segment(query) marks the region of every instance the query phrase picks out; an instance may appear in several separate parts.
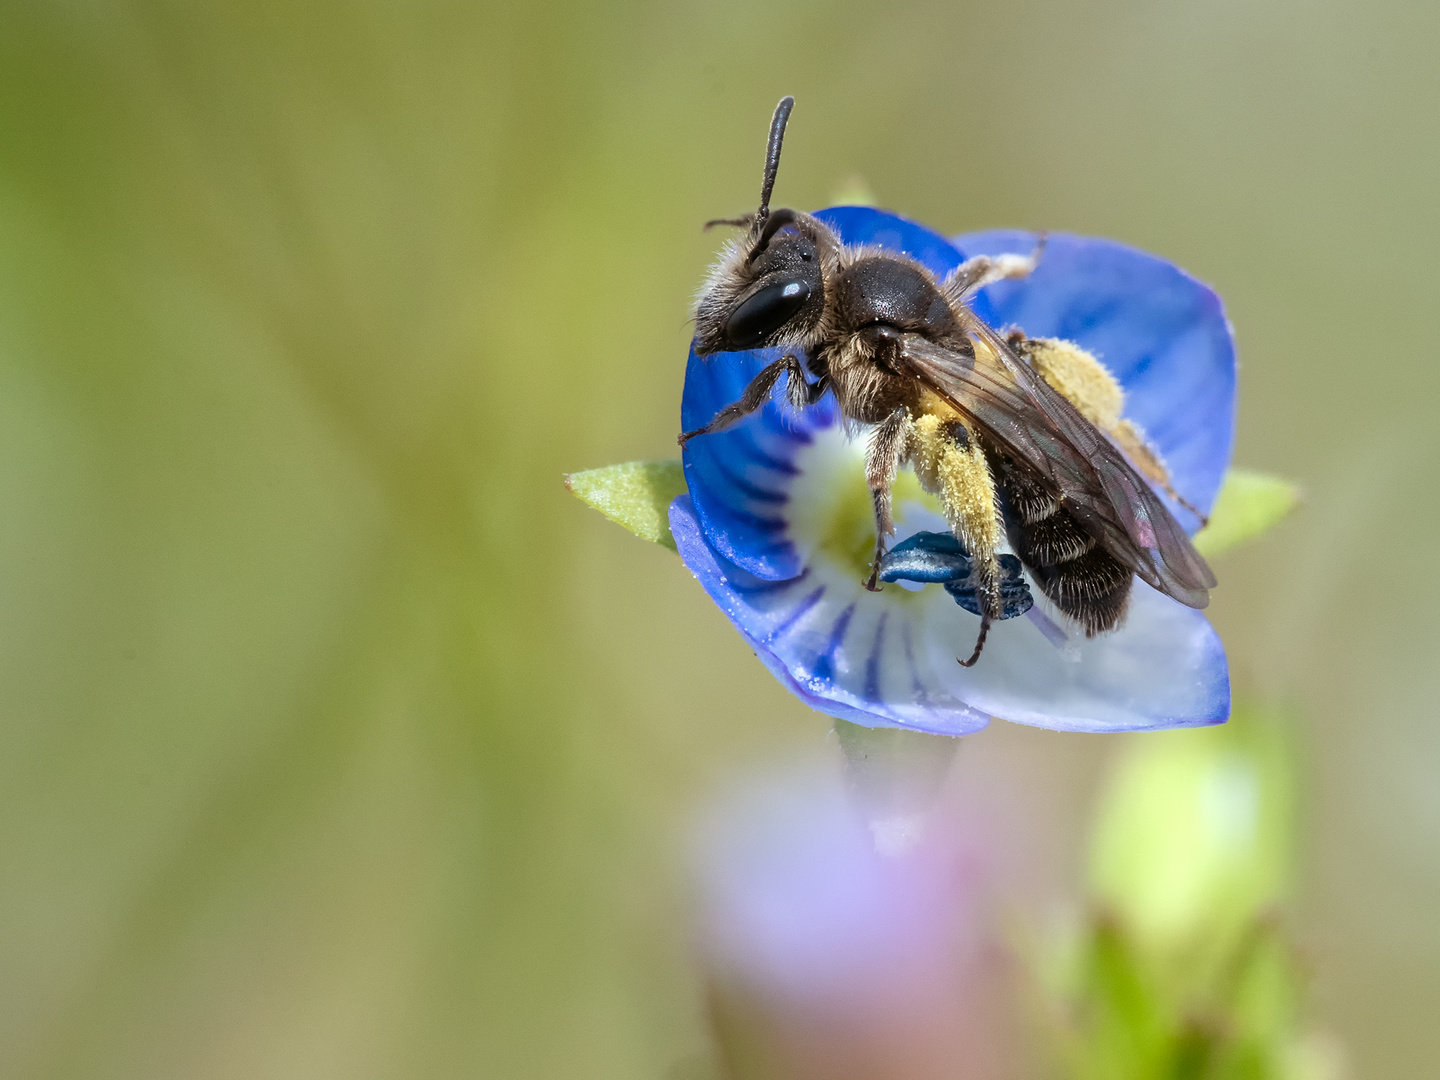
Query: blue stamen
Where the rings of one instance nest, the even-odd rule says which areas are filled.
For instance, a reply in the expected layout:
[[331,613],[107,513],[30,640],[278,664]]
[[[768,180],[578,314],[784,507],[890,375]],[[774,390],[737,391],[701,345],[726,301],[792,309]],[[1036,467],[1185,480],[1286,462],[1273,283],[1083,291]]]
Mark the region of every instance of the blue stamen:
[[[923,583],[941,583],[961,607],[977,615],[984,614],[981,607],[972,562],[957,539],[949,533],[919,532],[896,545],[881,561],[879,578],[886,582],[909,581]],[[1023,614],[1031,608],[1033,601],[1019,561],[1014,555],[1000,555],[1001,576],[999,588],[1002,610],[999,619],[1009,619]]]

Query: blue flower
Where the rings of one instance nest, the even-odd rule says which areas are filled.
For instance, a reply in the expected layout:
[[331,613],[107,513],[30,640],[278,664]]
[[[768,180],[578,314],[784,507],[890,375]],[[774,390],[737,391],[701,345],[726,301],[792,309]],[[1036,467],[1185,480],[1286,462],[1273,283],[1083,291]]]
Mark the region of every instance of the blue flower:
[[[688,490],[670,506],[672,533],[685,563],[778,679],[813,708],[856,723],[962,735],[982,728],[991,717],[1060,730],[1121,731],[1221,723],[1229,714],[1229,679],[1223,645],[1205,617],[1135,580],[1128,615],[1118,629],[1089,639],[1052,619],[1042,598],[1022,617],[994,623],[982,661],[969,670],[955,663],[974,643],[980,618],[965,609],[965,567],[939,575],[934,561],[947,556],[932,538],[916,537],[906,550],[930,560],[929,568],[874,594],[863,589],[875,533],[863,471],[864,439],[848,436],[832,396],[800,411],[783,404],[783,386],[765,407],[730,429],[689,441],[682,456]],[[1139,424],[1169,468],[1174,489],[1203,511],[1212,505],[1228,465],[1235,424],[1235,353],[1230,328],[1217,294],[1167,261],[1111,241],[1051,233],[1039,266],[1027,279],[990,284],[972,300],[975,312],[996,328],[1016,326],[1032,337],[1072,340],[1101,360],[1126,391],[1125,416]],[[1038,236],[1013,230],[968,234],[951,241],[915,223],[869,208],[846,207],[817,214],[849,244],[869,244],[905,252],[942,277],[970,256],[1032,252]],[[736,399],[758,371],[777,356],[772,349],[698,358],[691,350],[682,403],[682,430],[695,430]],[[936,504],[907,470],[896,484],[896,548],[917,534],[948,531]],[[1199,526],[1193,515],[1171,502],[1178,520]]]

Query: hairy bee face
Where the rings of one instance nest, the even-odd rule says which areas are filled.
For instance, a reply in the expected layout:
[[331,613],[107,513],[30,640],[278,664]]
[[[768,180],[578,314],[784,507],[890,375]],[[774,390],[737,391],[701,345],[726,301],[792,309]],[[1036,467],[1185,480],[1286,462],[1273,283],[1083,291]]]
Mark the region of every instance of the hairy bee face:
[[825,290],[818,244],[802,230],[779,232],[757,251],[754,237],[728,247],[712,271],[696,306],[695,350],[699,355],[786,345],[803,347],[823,315]]

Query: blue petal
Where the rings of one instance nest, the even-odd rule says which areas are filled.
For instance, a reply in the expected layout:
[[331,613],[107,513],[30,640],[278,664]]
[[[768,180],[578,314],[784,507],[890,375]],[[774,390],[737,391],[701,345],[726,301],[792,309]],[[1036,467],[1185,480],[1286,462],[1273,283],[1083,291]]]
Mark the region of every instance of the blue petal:
[[950,240],[924,226],[885,211],[867,207],[831,207],[813,215],[837,232],[843,243],[850,245],[872,245],[907,254],[924,265],[938,277],[943,278],[963,261],[963,257]]
[[[974,305],[976,312],[997,327],[1018,326],[1031,336],[1070,339],[1097,355],[1127,390],[1126,416],[1141,426],[1170,469],[1173,487],[1190,501],[1208,512],[1220,487],[1232,450],[1235,419],[1236,355],[1231,329],[1219,296],[1207,286],[1161,258],[1109,240],[1052,232],[1037,270],[1025,280],[997,283],[984,289]],[[1038,235],[1008,229],[962,235],[954,240],[965,256],[1032,252]],[[1198,523],[1173,502],[1171,508],[1182,522]]]
[[1033,619],[1015,619],[994,625],[981,664],[966,670],[954,661],[971,650],[980,620],[957,607],[941,589],[866,591],[852,570],[820,557],[813,558],[800,575],[785,581],[765,580],[725,561],[708,543],[689,496],[679,496],[670,507],[670,523],[682,560],[775,676],[811,708],[867,726],[892,726],[956,735],[979,730],[990,716],[1058,730],[1113,732],[1221,723],[1229,714],[1228,670],[1221,641],[1202,615],[1136,582],[1129,615],[1119,630],[1088,640],[1073,634],[1059,648]]
[[[940,587],[867,593],[860,586],[855,554],[867,544],[863,479],[857,479],[864,445],[845,439],[833,398],[800,412],[778,404],[783,387],[774,401],[730,431],[693,440],[683,455],[690,494],[671,506],[672,527],[684,561],[780,680],[813,708],[864,724],[901,726],[953,734],[977,730],[991,716],[1063,730],[1116,731],[1216,723],[1229,715],[1228,671],[1222,645],[1204,617],[1136,582],[1130,613],[1120,630],[1089,640],[1058,628],[1041,609],[994,626],[981,664],[968,672],[953,661],[972,647],[979,620],[958,608]],[[1170,467],[1178,489],[1195,503],[1209,507],[1228,461],[1234,418],[1234,348],[1219,300],[1202,285],[1162,260],[1110,242],[1053,235],[1039,269],[1028,281],[992,285],[976,298],[976,312],[998,326],[1016,323],[1032,335],[1070,338],[1097,353],[1127,387],[1129,416],[1142,426]],[[819,213],[849,243],[872,243],[906,251],[942,276],[959,264],[962,252],[924,227],[870,208],[840,208]],[[685,431],[701,426],[737,397],[775,352],[751,352],[690,359],[681,416]],[[964,255],[1031,251],[1035,235],[1010,232],[962,237]],[[898,538],[945,526],[932,507],[897,497]]]
[[[815,432],[839,424],[839,411],[831,395],[804,411],[782,407],[784,379],[763,409],[727,430],[692,439],[681,452],[687,488],[694,494],[696,513],[722,556],[761,578],[778,580],[795,576],[802,570],[800,556],[786,535],[785,503],[797,453],[811,441]],[[780,354],[772,349],[698,357],[692,347],[688,363],[681,408],[682,430],[694,430],[707,424],[718,411],[738,399],[751,379]]]

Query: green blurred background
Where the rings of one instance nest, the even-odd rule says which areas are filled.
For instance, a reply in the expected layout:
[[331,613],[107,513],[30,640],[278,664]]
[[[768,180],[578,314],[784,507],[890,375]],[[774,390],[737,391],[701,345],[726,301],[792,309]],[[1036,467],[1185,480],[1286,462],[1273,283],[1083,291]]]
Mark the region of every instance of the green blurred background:
[[[716,244],[699,222],[752,206],[769,110],[784,92],[798,97],[776,201],[813,208],[856,174],[889,206],[947,231],[1006,225],[1103,233],[1166,255],[1220,288],[1238,330],[1243,362],[1238,461],[1302,479],[1309,505],[1277,534],[1224,562],[1213,614],[1230,648],[1238,688],[1292,706],[1303,760],[1298,936],[1314,968],[1319,1019],[1348,1044],[1355,1075],[1415,1079],[1440,1074],[1440,662],[1431,490],[1440,460],[1435,343],[1440,7],[1397,3],[678,4],[4,1],[0,13],[0,1073],[7,1077],[665,1077],[706,1049],[697,979],[688,959],[680,850],[691,810],[736,767],[823,743],[828,728],[768,676],[670,553],[638,541],[565,495],[561,471],[674,453],[689,299]],[[996,726],[961,749],[1020,769],[1058,804],[1084,809],[1118,740]]]

